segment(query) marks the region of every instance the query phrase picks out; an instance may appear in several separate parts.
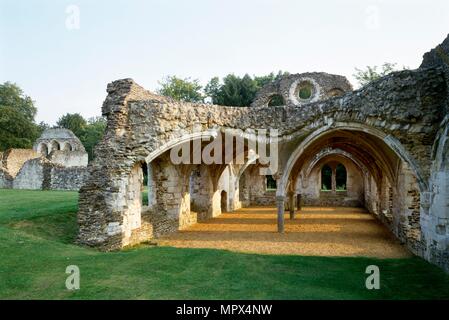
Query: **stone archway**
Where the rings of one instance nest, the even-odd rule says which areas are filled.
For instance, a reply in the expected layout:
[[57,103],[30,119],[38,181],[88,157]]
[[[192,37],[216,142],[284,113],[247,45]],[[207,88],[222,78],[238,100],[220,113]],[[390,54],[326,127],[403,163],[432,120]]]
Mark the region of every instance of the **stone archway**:
[[[291,189],[290,185],[296,185],[300,179],[305,179],[309,177],[299,174],[316,161],[311,155],[320,154],[320,150],[326,150],[330,148],[337,148],[341,149],[367,168],[366,173],[359,176],[364,180],[358,184],[365,189],[362,193],[364,198],[361,202],[375,214],[379,215],[380,219],[385,222],[390,230],[415,253],[422,254],[424,243],[420,219],[422,211],[420,197],[420,193],[427,189],[427,184],[423,179],[418,178],[423,176],[415,161],[401,145],[400,143],[378,130],[365,125],[349,123],[336,123],[335,125],[317,130],[305,139],[291,154],[279,183],[281,187],[278,191],[278,209],[279,221],[285,216],[282,203],[286,202],[285,195],[289,196],[288,203],[292,203],[292,193],[286,191]],[[335,196],[335,172],[338,161],[330,166],[332,174],[331,198],[327,192],[322,193],[321,197],[330,201],[340,201]],[[376,184],[375,194],[365,197],[370,191],[368,184],[368,176]],[[283,232],[283,226],[284,222],[280,221],[278,231]],[[380,208],[375,211],[372,208]]]
[[[434,195],[428,187],[432,172],[432,148],[443,117],[442,108],[447,102],[447,86],[444,72],[440,67],[397,72],[379,80],[375,85],[365,87],[356,92],[347,91],[343,97],[328,98],[334,95],[332,90],[338,86],[326,82],[330,75],[315,73],[292,75],[273,84],[255,100],[252,106],[237,108],[200,104],[183,103],[148,92],[128,78],[108,84],[108,95],[102,109],[108,123],[103,139],[96,148],[96,158],[89,167],[89,179],[80,191],[79,206],[79,242],[108,250],[119,249],[128,243],[124,239],[125,214],[130,200],[126,195],[127,185],[135,162],[144,161],[152,164],[156,190],[157,205],[166,204],[162,211],[165,215],[161,221],[152,225],[159,229],[164,224],[168,230],[178,230],[171,227],[171,218],[177,215],[176,228],[179,228],[179,220],[187,221],[189,209],[189,177],[191,169],[189,165],[161,162],[161,155],[181,144],[197,140],[204,136],[213,137],[224,130],[277,129],[276,140],[279,145],[279,170],[272,175],[277,179],[277,196],[279,211],[283,211],[287,194],[292,192],[298,169],[304,165],[304,151],[319,152],[322,145],[317,143],[333,136],[343,140],[331,142],[336,146],[343,145],[346,152],[353,154],[367,168],[368,176],[364,182],[371,194],[367,197],[374,211],[382,211],[387,206],[392,206],[393,217],[397,217],[407,201],[392,203],[389,198],[397,199],[403,191],[407,198],[419,203],[419,213],[426,208],[431,215]],[[281,94],[285,99],[285,105],[276,107],[265,106],[267,91],[271,94]],[[311,86],[311,97],[301,97],[296,91],[306,79]],[[405,210],[402,217],[393,222],[410,221],[416,224],[416,209],[414,205],[411,213]],[[212,168],[214,184],[218,181],[218,174],[229,164],[222,164]],[[350,144],[351,135],[367,148],[364,156],[361,148]],[[401,223],[393,226],[394,232],[408,236],[413,230],[401,230]],[[213,201],[220,197],[215,186]],[[111,227],[117,232],[109,233]],[[392,191],[387,193],[383,186]],[[423,220],[420,213],[417,220]],[[201,130],[195,130],[196,124]],[[420,227],[429,227],[420,223]],[[408,189],[403,186],[414,186]]]
[[[428,187],[421,169],[413,158],[401,144],[401,143],[391,136],[375,128],[359,123],[336,123],[326,126],[325,126],[315,131],[304,139],[290,155],[284,169],[278,185],[278,196],[285,196],[291,173],[295,164],[307,148],[316,141],[325,135],[331,134],[338,131],[351,131],[365,133],[369,137],[373,137],[382,142],[387,146],[389,150],[395,153],[400,159],[408,164],[412,169],[418,180],[419,187],[421,191],[426,191]],[[387,173],[392,177],[392,172]],[[373,152],[377,152],[374,149]]]

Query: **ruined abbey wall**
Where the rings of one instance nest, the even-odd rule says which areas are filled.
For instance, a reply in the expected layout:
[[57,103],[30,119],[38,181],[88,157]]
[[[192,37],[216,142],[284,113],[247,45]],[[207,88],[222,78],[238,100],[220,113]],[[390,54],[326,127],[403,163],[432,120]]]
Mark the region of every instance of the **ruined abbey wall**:
[[[178,230],[202,218],[214,216],[237,205],[251,204],[266,193],[264,177],[253,175],[247,181],[229,164],[200,165],[174,164],[167,158],[167,153],[176,146],[206,136],[215,139],[227,129],[278,129],[279,159],[279,171],[274,175],[277,183],[276,200],[281,223],[285,206],[300,192],[312,194],[308,188],[301,190],[303,181],[317,172],[314,156],[329,150],[341,150],[353,158],[345,161],[348,171],[348,179],[353,187],[346,192],[346,197],[365,206],[390,228],[392,232],[414,252],[447,268],[448,234],[447,188],[444,187],[447,179],[446,150],[448,97],[447,67],[439,63],[415,70],[407,70],[393,73],[357,91],[350,91],[341,77],[315,73],[295,75],[272,84],[260,92],[253,106],[237,108],[180,102],[148,92],[129,79],[119,80],[108,85],[108,94],[102,110],[108,121],[107,132],[96,150],[97,158],[89,168],[89,178],[80,191],[79,206],[79,242],[107,250],[117,249],[143,239]],[[139,173],[135,166],[144,162],[152,169],[151,204],[146,210],[137,206],[136,193],[140,186]],[[270,101],[274,95],[283,96],[284,105],[272,107]],[[305,98],[300,95],[304,88],[311,88]],[[140,209],[140,227],[134,216]],[[201,127],[201,137],[194,129],[195,124]],[[222,178],[227,166],[229,171]]]
[[33,149],[10,149],[1,154],[0,161],[0,188],[13,189],[48,190],[79,190],[85,182],[88,175],[87,167],[88,161],[88,156],[83,146],[77,137],[70,130],[58,128],[56,129],[47,129],[35,143]]

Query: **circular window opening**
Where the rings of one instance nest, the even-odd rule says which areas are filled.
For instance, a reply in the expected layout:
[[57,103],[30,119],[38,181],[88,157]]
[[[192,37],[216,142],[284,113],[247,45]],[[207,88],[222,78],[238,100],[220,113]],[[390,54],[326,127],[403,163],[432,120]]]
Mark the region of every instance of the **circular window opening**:
[[314,87],[312,83],[306,81],[299,84],[297,90],[297,94],[300,100],[308,100],[312,98],[314,91]]
[[281,106],[285,105],[283,97],[280,95],[274,95],[269,98],[268,105],[270,107]]

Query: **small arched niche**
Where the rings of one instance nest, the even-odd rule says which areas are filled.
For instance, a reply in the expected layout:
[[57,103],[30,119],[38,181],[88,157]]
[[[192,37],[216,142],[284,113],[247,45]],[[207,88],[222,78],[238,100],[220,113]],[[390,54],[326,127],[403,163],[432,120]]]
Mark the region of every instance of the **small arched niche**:
[[52,141],[51,144],[51,148],[50,152],[62,150],[61,149],[59,142],[55,141]]
[[277,94],[273,94],[275,95],[270,96],[268,102],[268,106],[271,107],[281,106],[285,105],[285,103],[284,99],[281,95]]
[[68,142],[67,142],[64,144],[63,151],[73,151],[73,149],[72,145]]
[[337,97],[341,96],[345,93],[342,89],[338,88],[334,88],[332,89],[328,92],[328,96],[331,97]]
[[49,152],[48,153],[48,148],[46,144],[45,143],[41,143],[38,148],[40,153],[41,153],[42,156],[47,157]]

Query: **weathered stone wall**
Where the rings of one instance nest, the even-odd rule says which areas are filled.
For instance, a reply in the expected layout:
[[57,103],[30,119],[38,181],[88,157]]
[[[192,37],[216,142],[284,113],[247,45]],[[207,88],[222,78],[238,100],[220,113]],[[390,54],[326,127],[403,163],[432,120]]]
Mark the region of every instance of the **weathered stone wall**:
[[47,129],[36,142],[33,149],[11,149],[1,154],[0,161],[0,167],[2,171],[0,175],[0,188],[29,189],[78,190],[84,182],[88,174],[87,172],[88,156],[83,146],[79,140],[70,130],[64,129]]
[[243,205],[244,206],[266,206],[275,205],[276,190],[267,190],[267,177],[259,173],[260,166],[253,164],[248,167],[243,173],[239,180],[239,198]]
[[2,166],[13,178],[17,175],[24,164],[26,162],[29,160],[38,158],[40,155],[36,152],[30,149],[10,149],[5,151],[2,158]]
[[[284,104],[293,107],[298,107],[303,104],[343,95],[344,93],[352,91],[352,87],[348,80],[343,76],[314,72],[316,73],[311,73],[297,74],[286,76],[274,82],[267,85],[258,92],[251,106],[254,107],[264,107],[268,106],[270,101],[274,96],[278,96],[282,97]],[[299,91],[304,86],[310,89],[310,97],[301,98]]]
[[424,255],[432,262],[444,267],[449,273],[449,117],[448,115],[442,124],[441,130],[435,143],[432,176],[430,182],[430,192],[421,195],[422,212],[421,217],[421,227],[423,235],[427,245],[430,249]]
[[406,244],[409,249],[416,254],[422,255],[425,249],[423,247],[420,219],[420,193],[417,187],[416,178],[410,168],[405,163],[401,163],[397,183],[397,185],[392,187],[392,195],[393,199],[391,200],[393,223],[393,230],[395,234],[402,242]]
[[212,200],[214,192],[214,188],[212,178],[209,171],[208,167],[204,165],[200,165],[192,170],[190,177],[189,186],[191,201],[191,210],[197,213],[198,219],[201,220],[207,219],[216,216],[220,214],[219,207],[213,204]]
[[7,189],[12,188],[12,185],[13,179],[9,174],[7,171],[2,168],[0,168],[0,189]]
[[85,149],[81,142],[70,130],[62,128],[51,128],[44,131],[41,136],[37,139],[33,146],[33,150],[41,154],[46,157],[52,152],[61,150],[64,151],[76,151],[85,153]]
[[[331,149],[328,156],[320,157],[317,162],[312,162],[313,168],[305,167],[302,174],[302,179],[297,181],[296,189],[296,193],[300,194],[304,205],[319,206],[340,206],[357,207],[362,206],[364,199],[364,194],[363,175],[360,169],[350,160],[341,156],[332,154]],[[346,191],[335,191],[335,169],[338,164],[344,165],[347,175]],[[321,188],[322,183],[321,178],[321,170],[324,165],[329,165],[333,171],[333,189],[328,191],[322,191]]]
[[66,167],[87,167],[88,163],[88,154],[83,151],[65,151],[62,150],[58,151],[54,151],[47,157],[52,163],[60,165]]
[[37,158],[28,161],[24,164],[15,178],[13,179],[11,188],[15,189],[46,190],[79,190],[86,180],[88,175],[87,167],[72,167],[68,168],[56,165],[44,158]]
[[48,179],[48,189],[53,190],[71,190],[76,191],[80,189],[87,179],[88,175],[88,171],[86,167],[64,167],[56,165],[48,165],[52,168],[49,172],[50,177],[46,177],[43,179]]
[[13,189],[21,189],[40,190],[44,188],[44,168],[45,164],[49,164],[47,160],[42,158],[38,158],[36,159],[28,160],[21,168],[19,172],[15,178],[13,182]]

